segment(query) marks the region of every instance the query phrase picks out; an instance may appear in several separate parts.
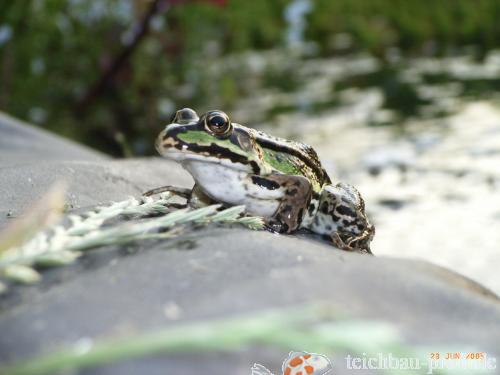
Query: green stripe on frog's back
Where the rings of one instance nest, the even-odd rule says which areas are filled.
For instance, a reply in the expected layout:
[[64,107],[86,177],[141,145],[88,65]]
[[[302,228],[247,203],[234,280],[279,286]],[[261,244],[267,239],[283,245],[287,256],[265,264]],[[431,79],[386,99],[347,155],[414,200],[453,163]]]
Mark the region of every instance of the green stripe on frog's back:
[[264,154],[264,161],[269,164],[275,169],[284,174],[291,175],[303,175],[303,168],[300,168],[302,163],[299,162],[296,157],[285,153],[271,150],[267,148],[263,148]]
[[326,172],[322,167],[316,152],[309,146],[301,143],[289,141],[275,137],[272,137],[257,131],[256,141],[264,151],[264,158],[269,164],[279,171],[285,174],[303,175],[311,180],[311,182],[315,182],[314,190],[317,190],[326,183],[330,183],[330,179]]
[[322,184],[313,171],[313,170],[306,165],[298,158],[292,155],[286,153],[274,151],[269,149],[264,149],[264,161],[270,165],[276,170],[287,175],[298,175],[306,177],[310,181],[313,186],[313,190],[317,192],[321,190]]

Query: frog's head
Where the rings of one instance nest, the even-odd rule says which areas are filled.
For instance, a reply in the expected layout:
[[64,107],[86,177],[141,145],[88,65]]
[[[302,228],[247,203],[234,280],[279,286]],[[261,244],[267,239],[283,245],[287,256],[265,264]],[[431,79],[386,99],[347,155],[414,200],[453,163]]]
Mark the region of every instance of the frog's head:
[[176,112],[172,122],[159,134],[156,143],[156,148],[161,155],[186,165],[191,162],[215,163],[232,169],[257,174],[261,174],[266,167],[262,157],[263,151],[255,141],[255,136],[253,130],[231,122],[229,118],[224,112],[217,110],[210,111],[200,116],[193,109],[185,108]]

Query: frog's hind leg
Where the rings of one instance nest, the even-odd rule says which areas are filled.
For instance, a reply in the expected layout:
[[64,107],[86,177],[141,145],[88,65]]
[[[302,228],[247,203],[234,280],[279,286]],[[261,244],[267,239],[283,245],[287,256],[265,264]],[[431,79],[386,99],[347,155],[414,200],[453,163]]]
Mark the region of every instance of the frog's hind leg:
[[343,183],[339,183],[335,185],[327,185],[323,188],[320,199],[319,208],[313,220],[310,225],[310,229],[317,233],[324,235],[330,238],[334,245],[341,249],[351,251],[355,250],[364,252],[371,253],[369,245],[374,235],[375,230],[373,225],[369,221],[365,213],[365,207],[364,202],[359,192],[353,186]]
[[312,187],[308,179],[302,176],[281,175],[277,174],[264,177],[265,179],[277,184],[284,190],[284,194],[280,199],[280,203],[277,210],[272,217],[267,220],[267,226],[272,230],[281,233],[289,233],[295,231],[300,225],[305,214],[305,210],[311,201]]

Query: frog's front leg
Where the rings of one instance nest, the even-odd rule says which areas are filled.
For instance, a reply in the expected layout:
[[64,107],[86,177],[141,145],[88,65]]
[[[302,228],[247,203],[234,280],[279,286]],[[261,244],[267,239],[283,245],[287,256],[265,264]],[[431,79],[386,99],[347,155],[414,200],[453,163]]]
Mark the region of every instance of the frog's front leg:
[[168,185],[157,188],[153,189],[152,189],[143,193],[142,195],[145,196],[150,196],[166,192],[170,192],[174,194],[184,198],[189,199],[191,196],[192,189],[184,188],[177,187],[169,185]]
[[328,236],[336,246],[344,250],[357,250],[370,253],[370,244],[375,232],[375,228],[369,221],[366,215],[364,202],[359,192],[353,186],[343,183],[339,183],[335,185],[327,185],[322,188],[318,210],[310,225],[310,229],[314,232]]
[[219,203],[219,202],[213,199],[206,194],[199,185],[195,183],[190,193],[190,195],[188,199],[188,203],[189,207],[194,208],[199,208],[204,207],[210,205]]
[[187,205],[175,205],[180,207],[182,206],[186,207],[187,206],[194,208],[198,208],[206,206],[217,203],[217,202],[207,196],[199,186],[195,184],[192,189],[184,188],[168,185],[153,189],[143,193],[143,196],[150,196],[162,193],[167,192],[171,193],[187,200]]
[[283,194],[281,196],[279,205],[274,215],[267,220],[267,226],[274,231],[281,233],[289,233],[295,231],[300,225],[304,216],[305,210],[311,201],[312,187],[308,179],[302,176],[294,175],[286,175],[276,174],[258,178],[264,179],[278,185]]

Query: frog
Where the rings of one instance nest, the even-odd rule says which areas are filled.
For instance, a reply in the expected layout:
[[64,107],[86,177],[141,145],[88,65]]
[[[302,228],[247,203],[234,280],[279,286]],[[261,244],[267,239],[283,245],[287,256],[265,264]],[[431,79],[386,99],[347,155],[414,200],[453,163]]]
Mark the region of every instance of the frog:
[[352,185],[342,182],[333,183],[312,147],[303,143],[272,136],[258,130],[233,122],[226,113],[220,110],[211,110],[199,116],[192,108],[184,108],[176,111],[170,123],[159,133],[154,146],[160,155],[179,164],[191,175],[195,182],[192,189],[165,186],[148,191],[144,195],[151,195],[165,191],[171,191],[186,198],[189,206],[196,207],[217,203],[226,207],[244,205],[246,214],[263,217],[266,226],[270,231],[289,234],[304,229],[324,237],[339,249],[371,254],[370,245],[376,230],[366,215],[364,201],[358,190]]

